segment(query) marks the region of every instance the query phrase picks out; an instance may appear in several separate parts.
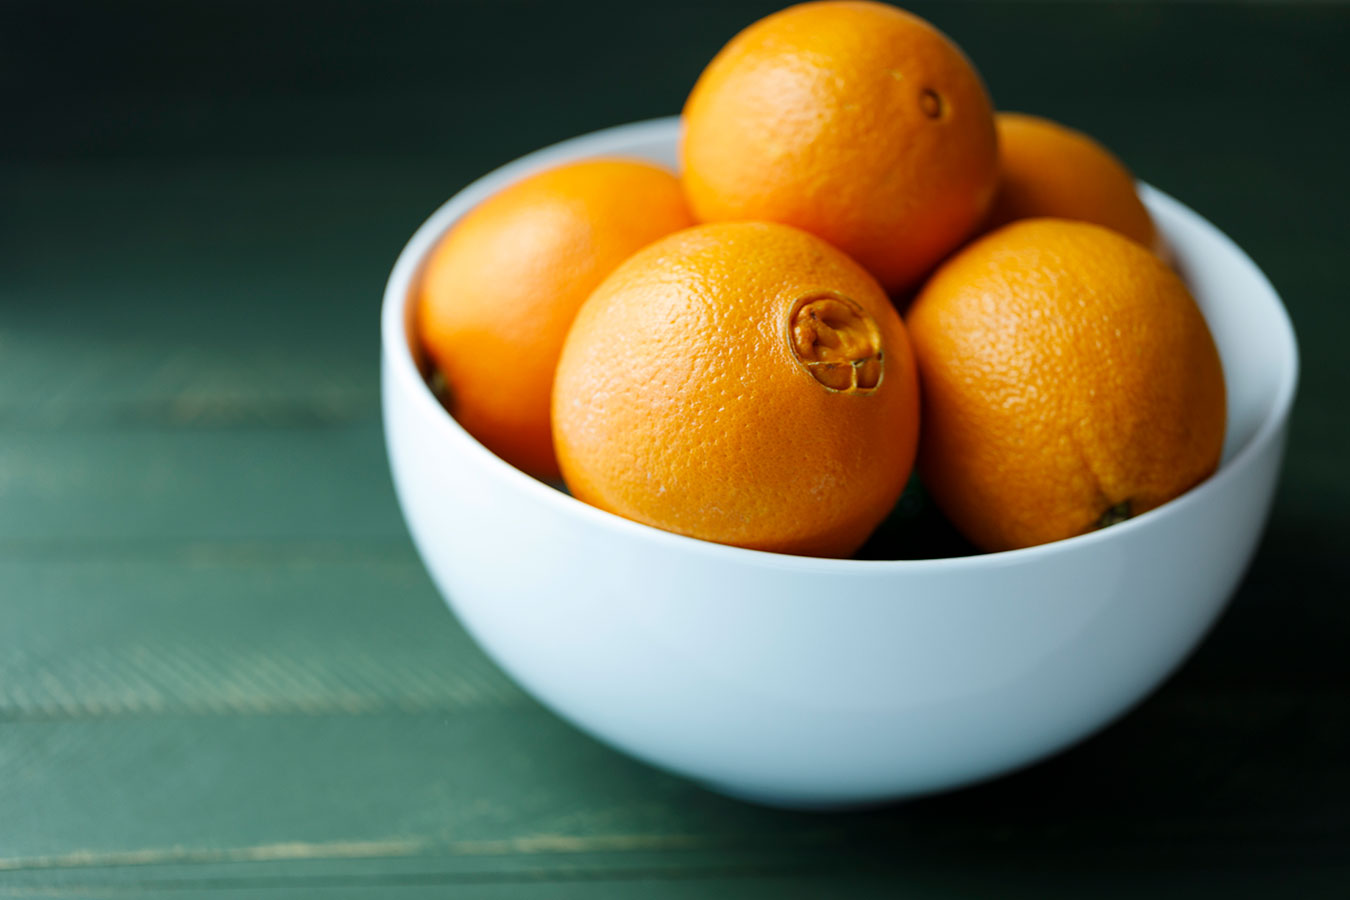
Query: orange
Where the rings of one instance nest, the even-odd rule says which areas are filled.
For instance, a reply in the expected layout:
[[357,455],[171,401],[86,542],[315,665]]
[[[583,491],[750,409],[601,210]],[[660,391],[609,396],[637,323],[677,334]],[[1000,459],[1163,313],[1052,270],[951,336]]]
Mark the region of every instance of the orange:
[[761,219],[795,225],[827,240],[857,259],[892,292],[911,286],[975,229],[988,210],[997,181],[996,139],[991,104],[977,72],[957,47],[926,21],[883,3],[821,2],[794,6],[758,21],[731,40],[703,71],[684,108],[681,153],[685,188],[695,215],[702,221]]
[[620,160],[595,160],[569,164],[531,176],[502,190],[465,215],[447,234],[427,260],[416,315],[416,326],[428,355],[448,385],[450,411],[468,432],[506,461],[540,478],[555,479],[559,474],[550,436],[549,409],[554,371],[566,332],[581,304],[600,281],[625,258],[652,241],[692,223],[677,179],[669,172],[650,164]]
[[630,519],[688,536],[755,549],[814,556],[845,556],[857,549],[898,500],[912,466],[918,425],[918,395],[912,356],[903,324],[880,286],[865,270],[838,250],[805,232],[779,224],[748,222],[702,225],[664,238],[627,260],[600,286],[579,312],[560,358],[553,404],[555,441],[566,485],[578,499]]
[[1150,510],[1194,486],[1215,470],[1220,457],[1226,418],[1224,378],[1217,350],[1201,312],[1182,281],[1153,254],[1135,242],[1097,225],[1039,218],[1015,223],[975,241],[945,263],[919,293],[907,316],[924,394],[924,425],[919,455],[920,476],[939,506],[972,543],[988,551],[1020,548],[1077,535]]
[[996,116],[1000,157],[1000,185],[988,222],[990,229],[1023,218],[1052,217],[1086,221],[1108,227],[1150,248],[1160,249],[1154,223],[1138,195],[1135,180],[1127,168],[1103,146],[1085,134],[1043,118],[1014,113],[1000,113]]

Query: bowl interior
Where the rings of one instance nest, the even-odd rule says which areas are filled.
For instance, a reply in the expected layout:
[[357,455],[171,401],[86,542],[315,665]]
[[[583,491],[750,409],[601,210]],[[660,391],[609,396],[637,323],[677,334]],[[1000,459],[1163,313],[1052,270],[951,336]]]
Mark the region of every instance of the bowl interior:
[[[1208,323],[1221,356],[1227,387],[1228,419],[1220,475],[1262,440],[1273,439],[1290,408],[1297,380],[1297,347],[1287,313],[1267,279],[1239,247],[1196,213],[1161,191],[1141,184],[1141,195],[1173,252],[1175,266],[1190,287]],[[413,330],[413,300],[422,261],[440,236],[470,209],[501,188],[533,172],[570,161],[597,156],[619,156],[649,160],[673,168],[677,167],[679,117],[670,117],[613,128],[565,141],[518,159],[475,181],[437,210],[415,234],[395,264],[384,299],[384,351],[395,366],[416,377],[424,368]],[[491,454],[445,415],[446,421],[480,452]],[[444,416],[422,378],[415,377],[418,387]],[[533,480],[523,473],[517,473],[523,484]]]
[[1288,317],[1272,286],[1251,260],[1232,241],[1184,205],[1150,186],[1141,185],[1142,196],[1174,252],[1174,266],[1187,283],[1206,318],[1222,359],[1227,391],[1228,418],[1223,457],[1225,465],[1256,438],[1266,423],[1276,420],[1292,398],[1298,358]]

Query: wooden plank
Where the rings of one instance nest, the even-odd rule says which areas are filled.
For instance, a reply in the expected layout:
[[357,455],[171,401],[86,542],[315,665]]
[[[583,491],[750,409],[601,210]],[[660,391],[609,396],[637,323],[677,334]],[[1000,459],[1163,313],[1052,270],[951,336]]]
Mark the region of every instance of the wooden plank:
[[[84,436],[79,444],[48,433],[10,434],[0,446],[0,586],[11,628],[0,631],[0,672],[24,659],[29,672],[68,662],[58,653],[63,645],[82,646],[88,637],[121,641],[122,635],[143,636],[139,622],[161,622],[189,630],[167,635],[152,655],[167,660],[202,642],[226,652],[215,629],[192,631],[192,615],[237,616],[240,648],[252,638],[247,623],[280,615],[303,621],[320,602],[346,617],[377,609],[390,616],[406,597],[431,619],[389,619],[386,627],[433,642],[456,638],[450,631],[426,631],[443,613],[404,535],[388,486],[375,425],[352,429],[131,432]],[[1339,638],[1350,626],[1350,610],[1327,585],[1344,582],[1348,562],[1338,551],[1335,501],[1346,489],[1333,466],[1304,466],[1296,471],[1245,588],[1193,667],[1251,684],[1350,684],[1350,663],[1339,650]],[[359,644],[380,632],[363,625],[345,638]],[[51,654],[36,654],[34,641],[52,645]],[[153,694],[125,703],[149,705]],[[325,646],[310,648],[316,659]]]
[[395,714],[400,711],[449,713],[466,708],[517,706],[526,702],[517,689],[483,656],[441,603],[410,548],[362,553],[348,546],[312,544],[278,551],[264,547],[210,545],[184,548],[169,557],[154,551],[140,556],[114,549],[102,555],[32,561],[0,559],[5,628],[0,629],[0,722],[136,716]]
[[356,421],[285,428],[117,429],[80,432],[68,429],[11,431],[0,436],[0,555],[42,551],[46,547],[104,541],[120,544],[140,541],[368,539],[402,546],[405,532],[390,483],[380,424],[372,414]]
[[226,559],[91,561],[5,562],[0,579],[20,589],[7,597],[0,698],[0,868],[49,870],[151,852],[170,864],[180,849],[212,855],[260,846],[418,839],[437,857],[448,840],[523,840],[538,834],[654,835],[659,839],[731,834],[736,845],[765,836],[815,839],[824,830],[880,852],[905,844],[922,853],[1058,848],[1067,854],[1171,852],[1204,860],[1238,846],[1326,862],[1327,842],[1350,837],[1350,795],[1350,712],[1346,663],[1334,635],[1344,633],[1344,610],[1326,602],[1321,618],[1290,623],[1279,603],[1242,604],[1173,685],[1109,732],[1055,761],[980,789],[924,800],[896,810],[827,819],[771,813],[727,801],[618,757],[526,701],[472,648],[408,559],[316,559],[264,564]]
[[[757,877],[801,871],[906,873],[938,878],[978,866],[990,885],[1011,874],[1025,886],[1044,867],[1061,867],[1052,884],[1076,873],[1088,883],[1125,870],[1154,876],[1229,870],[1246,878],[1303,873],[1342,877],[1346,814],[1325,809],[1326,792],[1346,788],[1333,760],[1301,759],[1299,772],[1288,771],[1289,756],[1262,753],[1262,736],[1277,724],[1326,714],[1325,696],[1225,696],[1210,694],[1155,704],[1132,725],[1057,762],[988,787],[875,813],[827,817],[778,813],[724,800],[620,758],[535,709],[466,709],[447,715],[111,718],[7,723],[0,804],[6,811],[0,886],[91,884],[151,887],[159,878],[179,887],[224,879],[239,886],[369,879],[372,883],[617,880],[654,873],[672,880],[707,877],[727,870]],[[1343,716],[1314,725],[1310,740],[1343,742],[1348,724]]]
[[342,885],[348,878],[395,886],[596,881],[709,879],[730,870],[753,879],[795,871],[916,870],[940,879],[973,858],[1026,879],[1038,866],[1069,859],[1095,877],[1123,866],[1140,872],[1218,866],[1239,848],[1249,875],[1306,871],[1332,878],[1337,848],[1350,833],[1350,808],[1328,799],[1350,797],[1350,709],[1343,702],[1350,679],[1335,640],[1309,644],[1306,632],[1345,633],[1334,603],[1322,605],[1324,620],[1281,627],[1279,604],[1243,602],[1178,681],[1107,734],[1054,761],[991,785],[878,812],[825,817],[779,813],[729,801],[620,757],[559,721],[514,691],[459,631],[408,552],[351,554],[347,545],[311,546],[307,554],[211,544],[178,553],[109,551],[82,559],[0,560],[7,625],[0,638],[0,887],[73,890],[212,890]]
[[[0,170],[0,186],[22,229],[6,235],[0,273],[0,426],[40,427],[156,423],[176,426],[276,420],[294,407],[298,421],[345,419],[378,404],[378,312],[384,278],[400,245],[442,191],[399,166],[403,179],[351,179],[351,167],[290,164],[165,166],[125,163],[111,166],[61,167],[33,165]],[[333,180],[356,184],[345,196],[349,209],[316,217],[313,210]]]
[[113,884],[77,881],[61,887],[0,889],[0,897],[104,898],[134,896],[210,898],[225,900],[261,900],[279,897],[336,900],[376,896],[412,900],[425,897],[462,896],[498,900],[535,897],[544,900],[630,900],[635,897],[663,900],[717,897],[827,900],[839,897],[861,900],[902,897],[908,900],[951,900],[955,898],[997,898],[1003,900],[1092,897],[1107,900],[1135,900],[1142,896],[1188,900],[1207,896],[1261,900],[1286,895],[1313,898],[1341,897],[1347,882],[1344,872],[1305,869],[1253,874],[1246,865],[1201,872],[1120,870],[1087,872],[1074,868],[1045,871],[973,865],[941,869],[928,864],[890,874],[838,871],[823,875],[811,870],[790,875],[766,875],[752,871],[729,872],[650,869],[604,877],[584,868],[541,871],[537,877],[502,880],[491,877],[434,874],[364,877],[357,875],[310,879],[278,877],[247,885],[224,873],[208,878]]

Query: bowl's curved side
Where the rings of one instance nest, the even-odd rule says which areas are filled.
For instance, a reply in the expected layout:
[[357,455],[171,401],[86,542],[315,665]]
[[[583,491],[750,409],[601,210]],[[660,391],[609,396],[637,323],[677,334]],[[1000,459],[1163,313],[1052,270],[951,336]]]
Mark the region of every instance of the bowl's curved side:
[[864,802],[950,787],[1024,764],[1085,736],[1141,698],[1185,656],[1221,610],[1257,540],[1279,462],[1279,445],[1271,443],[1240,489],[1218,493],[1188,516],[1168,517],[1117,542],[1098,542],[1055,560],[1014,560],[1005,568],[968,575],[952,570],[886,571],[865,567],[845,580],[706,560],[697,565],[655,543],[614,536],[508,489],[491,470],[437,457],[436,435],[423,429],[403,396],[389,395],[387,413],[391,460],[409,527],[434,579],[480,644],[531,693],[591,733],[654,764],[740,792],[793,804]]
[[[1085,539],[966,560],[896,563],[801,560],[707,545],[613,519],[529,479],[483,450],[443,413],[419,378],[406,344],[406,298],[421,258],[441,232],[477,199],[457,197],[422,228],[394,269],[386,298],[383,385],[387,441],[396,488],[414,540],[436,583],[478,642],[524,687],[580,727],[641,759],[743,795],[794,805],[864,803],[950,787],[1018,767],[1083,737],[1136,702],[1181,661],[1220,612],[1259,539],[1279,469],[1293,375],[1274,364],[1263,380],[1234,387],[1239,405],[1267,411],[1231,449],[1222,476],[1157,511]],[[1149,198],[1182,263],[1200,266],[1195,290],[1211,316],[1282,316],[1278,301],[1251,262],[1194,213]],[[575,155],[671,153],[677,125],[666,119],[575,146]],[[1211,269],[1243,276],[1216,284]],[[1219,292],[1242,296],[1227,309]]]

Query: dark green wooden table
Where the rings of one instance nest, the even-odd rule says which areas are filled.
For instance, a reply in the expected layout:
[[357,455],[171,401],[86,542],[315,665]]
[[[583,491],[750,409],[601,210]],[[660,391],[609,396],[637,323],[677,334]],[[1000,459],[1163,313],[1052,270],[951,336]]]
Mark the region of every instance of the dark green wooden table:
[[955,4],[915,6],[959,40],[981,67],[1000,106],[1049,113],[1098,134],[1149,180],[1205,213],[1251,252],[1285,296],[1303,344],[1304,374],[1285,477],[1266,540],[1228,615],[1186,668],[1132,715],[1069,753],[999,782],[886,810],[831,816],[780,813],[739,804],[629,761],[572,730],[524,696],[480,654],[441,603],[411,549],[390,489],[379,428],[376,321],[382,281],[401,243],[432,208],[477,174],[537,146],[597,127],[674,112],[702,64],[735,29],[771,8],[455,4],[7,4],[0,5],[0,896],[427,897],[455,890],[477,897],[792,896],[1350,896],[1350,630],[1345,339],[1350,323],[1345,280],[1350,9],[1337,5]]

